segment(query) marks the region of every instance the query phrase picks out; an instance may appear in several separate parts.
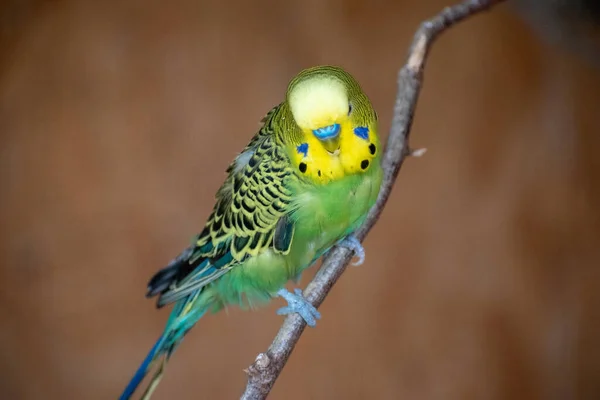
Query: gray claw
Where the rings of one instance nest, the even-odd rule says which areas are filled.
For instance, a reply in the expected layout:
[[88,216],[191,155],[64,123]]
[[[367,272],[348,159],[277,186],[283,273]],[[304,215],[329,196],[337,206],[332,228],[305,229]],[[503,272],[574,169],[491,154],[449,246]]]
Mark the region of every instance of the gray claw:
[[364,262],[365,258],[365,251],[360,241],[353,235],[349,235],[338,244],[340,245],[349,249],[349,250],[354,251],[355,255],[358,259],[357,261],[351,264],[356,266],[360,265]]
[[316,326],[316,320],[320,319],[321,315],[319,311],[303,297],[301,289],[297,288],[292,293],[283,288],[277,292],[278,295],[287,301],[288,305],[277,310],[277,315],[285,315],[293,313],[298,313],[305,321],[309,326],[314,327]]

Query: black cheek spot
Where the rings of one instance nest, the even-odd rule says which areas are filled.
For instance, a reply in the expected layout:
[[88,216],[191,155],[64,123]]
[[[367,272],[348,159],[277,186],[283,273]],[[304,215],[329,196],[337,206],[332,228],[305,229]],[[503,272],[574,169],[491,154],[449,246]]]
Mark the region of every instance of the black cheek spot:
[[371,143],[369,146],[369,150],[371,155],[374,155],[376,151],[376,147],[375,144]]
[[363,170],[365,170],[369,165],[369,161],[367,160],[363,160],[360,165]]
[[319,171],[317,172],[319,177],[321,176],[321,170],[317,170]]
[[303,173],[305,173],[307,169],[307,167],[306,163],[302,162],[299,165],[299,170]]

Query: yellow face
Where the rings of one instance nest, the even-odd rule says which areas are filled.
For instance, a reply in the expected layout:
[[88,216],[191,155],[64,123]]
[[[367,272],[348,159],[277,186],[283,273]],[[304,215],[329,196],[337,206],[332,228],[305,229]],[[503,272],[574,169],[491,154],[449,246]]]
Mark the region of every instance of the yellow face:
[[299,83],[289,94],[288,99],[291,111],[295,121],[302,133],[299,144],[294,144],[295,148],[290,149],[292,160],[299,170],[300,174],[317,183],[323,184],[349,175],[368,171],[378,155],[379,145],[375,115],[367,98],[349,94],[345,83],[335,77],[325,76],[318,76]]

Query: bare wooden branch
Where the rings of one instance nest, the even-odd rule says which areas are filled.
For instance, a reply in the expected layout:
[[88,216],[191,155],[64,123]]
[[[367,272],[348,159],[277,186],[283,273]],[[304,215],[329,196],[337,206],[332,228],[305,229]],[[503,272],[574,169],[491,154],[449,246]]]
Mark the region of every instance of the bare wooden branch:
[[[457,5],[445,8],[440,14],[422,24],[416,33],[410,49],[406,65],[400,70],[397,81],[398,89],[394,107],[392,123],[382,163],[384,178],[378,199],[362,227],[355,234],[361,242],[377,221],[388,199],[400,168],[408,155],[421,156],[425,149],[411,151],[408,142],[414,112],[423,79],[423,70],[430,47],[439,34],[470,16],[486,9],[504,0],[467,0]],[[259,354],[254,363],[247,369],[248,383],[241,399],[246,400],[265,399],[271,390],[305,328],[306,324],[302,318],[295,313],[287,316],[269,349],[264,353]],[[345,270],[353,254],[350,250],[340,247],[334,247],[325,258],[321,268],[303,293],[307,300],[316,307],[319,307],[333,286]]]

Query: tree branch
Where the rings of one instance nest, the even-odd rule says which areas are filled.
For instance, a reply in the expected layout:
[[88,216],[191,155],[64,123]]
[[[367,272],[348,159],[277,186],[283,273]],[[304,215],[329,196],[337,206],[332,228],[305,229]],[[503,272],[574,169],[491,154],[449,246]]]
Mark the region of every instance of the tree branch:
[[[485,10],[504,0],[467,0],[457,5],[445,8],[440,14],[422,24],[416,33],[409,51],[407,64],[400,70],[397,81],[398,89],[390,132],[382,163],[384,174],[382,185],[376,204],[370,212],[364,224],[355,234],[361,242],[377,221],[388,199],[399,171],[406,157],[410,155],[417,156],[423,154],[423,150],[411,151],[408,142],[414,112],[423,79],[423,70],[427,56],[431,46],[438,35],[459,22],[472,15]],[[282,370],[306,326],[304,320],[295,313],[287,316],[277,335],[266,353],[259,354],[254,363],[247,369],[248,383],[241,400],[265,399]],[[348,249],[336,246],[326,256],[321,268],[304,292],[305,298],[316,307],[319,307],[333,286],[345,270],[352,257],[352,252]]]

